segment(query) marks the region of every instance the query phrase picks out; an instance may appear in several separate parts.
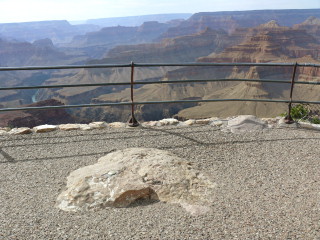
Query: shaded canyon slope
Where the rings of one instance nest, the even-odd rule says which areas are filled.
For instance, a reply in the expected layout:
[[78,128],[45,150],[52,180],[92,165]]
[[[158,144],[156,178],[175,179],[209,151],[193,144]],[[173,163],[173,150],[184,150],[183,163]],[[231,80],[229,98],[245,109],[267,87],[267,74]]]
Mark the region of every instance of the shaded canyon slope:
[[[76,121],[65,109],[49,109],[45,110],[40,110],[18,111],[4,113],[0,113],[0,127],[27,127],[31,128],[37,126],[45,124],[55,124],[72,123]],[[59,101],[52,99],[42,101],[35,103],[22,106],[25,107],[31,107],[52,106],[59,106],[64,105]]]
[[[196,34],[170,39],[166,39],[158,43],[119,46],[111,49],[104,59],[90,61],[89,64],[105,64],[122,63],[131,61],[146,62],[193,62],[199,57],[203,55],[208,54],[213,51],[222,51],[225,47],[233,44],[235,40],[229,38],[226,32],[213,30],[208,28],[203,31]],[[91,87],[53,90],[53,89],[42,91],[38,94],[39,100],[53,97],[67,104],[86,103],[99,101],[99,96],[110,93],[117,93],[129,87],[127,86],[117,86],[113,87]],[[46,84],[60,84],[66,82],[71,83],[102,83],[106,81],[111,82],[130,82],[130,69],[86,69],[78,72],[74,75],[63,77],[52,78],[46,81]],[[159,81],[163,79],[168,72],[177,68],[164,67],[160,68],[135,68],[135,81]],[[127,113],[122,111],[116,110],[118,114],[113,114],[109,109],[103,108],[103,110],[97,110],[87,109],[81,110],[76,114],[83,116],[90,116],[92,111],[99,111],[98,119],[110,121],[109,119],[116,120],[120,111],[127,119]],[[160,118],[162,114],[158,114]]]
[[[221,52],[198,58],[199,62],[302,62],[320,63],[319,58],[320,43],[312,36],[308,34],[306,30],[280,26],[276,21],[271,21],[252,29],[246,30],[253,35],[240,44],[227,48]],[[211,83],[147,85],[135,90],[135,101],[141,101],[197,99],[289,99],[289,84],[238,82]],[[286,104],[251,102],[222,102],[220,103],[203,103],[190,107],[177,104],[174,109],[169,105],[163,106],[159,111],[171,113],[175,111],[179,111],[176,116],[181,119],[209,117],[214,116],[226,117],[241,114],[251,114],[263,117],[275,116],[286,111]],[[163,79],[195,79],[230,78],[291,80],[292,68],[267,67],[187,67],[169,71]],[[320,99],[318,94],[319,86],[300,86],[295,92],[296,98],[316,101]],[[296,80],[320,81],[320,70],[306,67],[299,67]],[[128,89],[120,92],[103,95],[94,100],[98,102],[117,101],[129,101],[129,93]],[[155,112],[154,108],[147,106],[140,106],[138,112],[141,118],[149,120],[148,110]]]
[[101,58],[107,52],[112,48],[118,45],[146,43],[152,42],[171,27],[178,25],[181,21],[172,21],[165,23],[160,23],[156,21],[152,21],[148,22],[145,22],[139,26],[115,26],[102,28],[100,31],[89,32],[84,35],[79,35],[74,37],[71,42],[59,45],[65,49],[68,48],[84,52],[93,58]]
[[[27,42],[11,41],[0,39],[0,66],[3,67],[39,66],[64,65],[84,63],[87,59],[86,55],[75,53],[66,53],[55,47],[50,39],[43,39],[35,41],[32,43]],[[53,73],[57,71],[52,70],[48,71],[0,71],[0,79],[1,87],[31,86],[40,85],[47,79],[51,78]],[[35,90],[7,90],[5,91],[0,91],[0,99],[2,107],[15,107],[24,104],[28,104],[32,101],[31,97],[35,94]]]

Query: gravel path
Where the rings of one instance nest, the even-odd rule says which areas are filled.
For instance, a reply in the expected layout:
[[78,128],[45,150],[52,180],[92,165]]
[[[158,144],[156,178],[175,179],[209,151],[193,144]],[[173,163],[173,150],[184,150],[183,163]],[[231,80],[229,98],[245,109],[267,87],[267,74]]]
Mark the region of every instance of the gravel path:
[[[109,129],[88,131],[56,132],[18,136],[0,136],[0,239],[126,239],[320,239],[320,132],[301,129],[273,129],[257,133],[233,134],[222,132],[211,126],[194,126],[190,127],[165,127],[149,129]],[[109,209],[93,212],[71,213],[62,211],[54,207],[56,198],[64,187],[68,174],[79,167],[95,163],[98,158],[113,150],[130,147],[155,147],[173,152],[179,156],[197,163],[202,170],[208,172],[217,186],[211,212],[205,215],[193,217],[178,206],[159,202],[143,206],[133,206],[129,208]]]

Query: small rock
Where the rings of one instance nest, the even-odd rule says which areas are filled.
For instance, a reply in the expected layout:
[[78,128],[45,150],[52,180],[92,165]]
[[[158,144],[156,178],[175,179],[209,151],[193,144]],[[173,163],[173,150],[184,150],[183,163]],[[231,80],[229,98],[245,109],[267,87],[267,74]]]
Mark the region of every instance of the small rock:
[[86,130],[84,131],[92,130],[92,128],[87,124],[78,124],[81,130]]
[[93,123],[89,123],[89,127],[95,129],[102,129],[107,127],[108,126],[106,122],[91,122]]
[[61,124],[60,126],[59,124],[59,129],[61,130],[68,131],[75,130],[79,130],[80,128],[79,124]]
[[213,121],[212,121],[210,125],[219,127],[225,124],[228,124],[226,123],[228,122],[219,120],[215,120]]
[[0,130],[0,135],[4,135],[9,133],[8,132],[4,130]]
[[54,131],[57,129],[57,126],[53,125],[39,125],[41,126],[37,126],[32,129],[37,133],[42,133]]
[[11,134],[15,135],[30,134],[32,132],[30,128],[24,127],[20,127],[22,128],[14,128],[8,133]]
[[162,126],[171,125],[175,125],[179,123],[180,122],[176,119],[172,118],[167,118],[169,119],[163,119],[159,121],[158,120],[157,126]]
[[191,126],[195,124],[196,124],[196,120],[192,119],[190,119],[181,123],[184,125]]
[[112,128],[125,128],[126,127],[126,123],[120,122],[112,122],[114,123],[109,123],[108,126]]
[[191,119],[190,119],[188,120],[187,120],[183,122],[179,122],[178,125],[180,127],[187,127],[191,126],[195,124],[195,120]]
[[157,123],[159,122],[155,121],[148,121],[150,122],[146,122],[142,123],[142,126],[145,127],[153,127],[157,126]]
[[228,121],[228,123],[225,129],[223,130],[227,130],[232,132],[233,133],[249,132],[253,131],[257,131],[262,130],[268,128],[267,124],[263,121],[252,115],[241,115]]
[[196,124],[207,125],[211,123],[212,121],[212,119],[210,118],[208,119],[200,119],[196,120]]

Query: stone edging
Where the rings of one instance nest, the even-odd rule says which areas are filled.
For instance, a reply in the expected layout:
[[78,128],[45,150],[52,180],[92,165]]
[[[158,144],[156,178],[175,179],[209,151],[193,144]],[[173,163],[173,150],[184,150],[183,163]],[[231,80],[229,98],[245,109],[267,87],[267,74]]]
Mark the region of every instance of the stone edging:
[[[59,130],[65,131],[80,130],[86,131],[95,129],[112,128],[130,128],[127,123],[119,122],[114,122],[110,123],[102,122],[94,122],[87,124],[72,124],[50,125],[42,125],[31,128],[24,127],[9,129],[11,128],[0,128],[0,135],[10,134],[11,135],[17,135],[35,133],[42,133],[54,131]],[[154,121],[144,122],[140,125],[147,128],[174,125],[181,127],[185,127],[195,125],[209,125],[221,128],[223,129],[227,127],[229,120],[236,118],[237,117],[231,117],[224,119],[213,117],[214,118],[200,119],[191,119],[184,121],[179,121],[176,119],[171,118]],[[286,124],[283,117],[278,117],[274,118],[260,118],[269,128],[296,128],[300,127],[309,129],[320,130],[320,124],[314,124],[306,122],[296,122],[292,124]]]

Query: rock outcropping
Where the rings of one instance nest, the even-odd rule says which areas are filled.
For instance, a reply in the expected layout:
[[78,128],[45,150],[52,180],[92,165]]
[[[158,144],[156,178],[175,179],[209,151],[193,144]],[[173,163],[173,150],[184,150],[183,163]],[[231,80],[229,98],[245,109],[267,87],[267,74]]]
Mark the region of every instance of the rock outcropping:
[[127,207],[138,200],[156,201],[160,201],[179,204],[192,214],[202,214],[210,210],[210,206],[216,184],[210,181],[208,177],[205,173],[199,171],[192,163],[179,158],[172,153],[157,149],[137,148],[132,148],[113,152],[99,159],[97,163],[74,171],[68,176],[67,189],[58,196],[57,205],[60,209],[67,211],[74,211],[94,209],[101,209],[109,207]]
[[[72,116],[67,113],[65,109],[48,109],[46,110],[36,110],[20,111],[4,113],[0,114],[0,127],[8,127],[6,126],[15,127],[27,127],[31,128],[39,125],[46,124],[52,124],[71,123],[76,121]],[[55,106],[64,105],[59,101],[52,99],[42,101],[32,104],[23,107],[30,107],[51,106]]]

